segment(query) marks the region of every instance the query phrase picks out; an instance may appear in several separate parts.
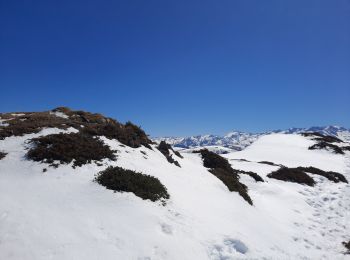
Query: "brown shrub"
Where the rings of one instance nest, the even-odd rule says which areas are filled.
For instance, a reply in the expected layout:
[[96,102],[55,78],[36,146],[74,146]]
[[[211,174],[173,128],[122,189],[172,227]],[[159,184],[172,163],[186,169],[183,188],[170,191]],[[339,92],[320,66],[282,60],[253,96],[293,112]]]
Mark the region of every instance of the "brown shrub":
[[254,172],[248,171],[239,170],[233,169],[233,171],[237,172],[239,174],[244,174],[249,176],[255,180],[257,182],[264,182],[263,178],[261,176]]
[[198,152],[201,153],[203,159],[203,163],[204,167],[209,168],[219,168],[224,169],[228,171],[232,170],[231,166],[227,159],[226,159],[219,155],[206,149],[203,149]]
[[171,146],[171,145],[166,143],[165,141],[161,141],[157,148],[166,158],[169,163],[172,163],[179,167],[181,167],[178,161],[175,160],[170,153],[169,149],[170,150],[173,151],[177,157],[183,158],[181,154],[179,152],[175,152]]
[[335,182],[336,183],[341,182],[348,183],[348,182],[344,175],[341,174],[336,172],[330,171],[324,171],[320,169],[313,167],[297,167],[296,169],[309,173],[322,176],[326,178],[331,181]]
[[234,192],[232,191],[238,192],[250,205],[254,205],[253,204],[252,200],[248,194],[248,190],[247,186],[240,182],[239,181],[239,177],[238,172],[232,169],[231,166],[227,160],[219,155],[206,149],[202,149],[197,153],[200,153],[203,159],[203,164],[205,168],[210,168],[209,172],[210,172],[223,182],[229,190],[229,191]]
[[346,242],[342,242],[342,243],[347,250],[346,254],[350,254],[350,241]]
[[272,162],[266,161],[261,161],[258,163],[265,164],[273,166],[282,166],[280,164],[276,164]]
[[[64,107],[59,107],[51,111],[43,112],[24,113],[26,115],[14,116],[9,113],[7,114],[1,114],[1,119],[9,119],[4,122],[10,125],[6,126],[0,126],[0,140],[12,136],[21,136],[27,134],[40,132],[43,128],[51,128],[55,127],[61,129],[66,129],[69,127],[73,127],[77,129],[82,133],[94,136],[105,136],[110,139],[116,139],[122,143],[133,148],[137,148],[143,145],[146,147],[151,149],[152,142],[141,128],[129,122],[124,125],[111,118],[105,117],[101,114],[91,113],[83,111],[74,111]],[[50,112],[61,112],[67,115],[68,118],[59,117]]]
[[13,117],[13,119],[5,121],[9,126],[0,126],[1,131],[0,132],[0,140],[10,136],[22,136],[26,134],[34,133],[38,133],[40,131],[44,128],[51,127],[56,127],[61,129],[65,129],[69,127],[69,120],[59,117],[54,116],[48,112],[38,112],[34,113],[28,113],[21,116],[17,116]]
[[60,134],[54,134],[35,138],[30,141],[34,146],[27,152],[27,158],[34,161],[38,161],[51,164],[53,166],[54,161],[58,161],[62,164],[70,164],[73,160],[73,167],[79,166],[96,161],[100,161],[106,158],[113,160],[117,160],[112,150],[100,140],[95,137],[78,133],[64,134]]
[[4,157],[8,154],[0,151],[0,160],[4,158],[6,158]]
[[148,199],[152,201],[156,201],[159,200],[163,202],[163,205],[165,205],[165,200],[169,199],[169,195],[166,188],[157,178],[137,172],[130,170],[124,169],[120,167],[109,167],[103,171],[99,172],[95,180],[100,184],[104,186],[108,189],[120,192],[132,192],[137,196],[143,199]]
[[267,175],[267,177],[276,179],[288,182],[292,182],[300,184],[305,184],[309,186],[314,186],[315,182],[313,178],[308,175],[303,171],[299,169],[295,168],[282,167],[276,171],[272,172],[271,173]]
[[310,150],[319,150],[323,149],[330,150],[335,153],[338,154],[344,154],[343,150],[339,146],[329,143],[321,141],[313,145],[308,148]]
[[340,139],[336,137],[327,135],[324,135],[320,133],[316,132],[305,132],[307,133],[302,133],[303,136],[308,137],[313,137],[313,140],[321,141],[329,143],[340,142],[338,143],[342,143],[344,142]]
[[302,135],[308,137],[312,137],[312,140],[314,140],[318,142],[307,149],[312,150],[317,150],[324,149],[332,151],[333,153],[340,154],[344,154],[344,151],[348,151],[348,147],[341,147],[334,144],[335,143],[343,143],[343,141],[336,137],[323,135],[319,133],[315,132],[316,133],[302,133]]

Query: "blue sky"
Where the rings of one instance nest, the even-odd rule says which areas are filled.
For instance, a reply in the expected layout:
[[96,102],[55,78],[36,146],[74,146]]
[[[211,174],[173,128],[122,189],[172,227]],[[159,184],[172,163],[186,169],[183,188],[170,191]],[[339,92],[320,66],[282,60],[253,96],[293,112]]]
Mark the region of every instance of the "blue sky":
[[102,113],[122,121],[130,120],[140,125],[151,135],[188,135],[206,133],[221,134],[235,129],[253,132],[274,129],[334,124],[350,127],[350,0],[317,0],[261,1],[257,0],[183,1],[146,0],[104,1],[12,1],[0,0],[0,86],[1,94],[0,111],[36,111],[50,109],[61,105]]

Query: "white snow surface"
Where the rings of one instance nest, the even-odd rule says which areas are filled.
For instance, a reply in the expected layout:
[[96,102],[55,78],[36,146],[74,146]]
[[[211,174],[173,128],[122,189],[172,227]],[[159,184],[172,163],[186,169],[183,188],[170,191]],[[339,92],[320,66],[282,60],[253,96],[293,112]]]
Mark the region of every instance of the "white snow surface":
[[9,124],[5,122],[8,120],[0,119],[0,126],[8,126]]
[[50,111],[50,114],[55,115],[57,117],[59,117],[67,119],[70,117],[64,113],[59,111],[55,111],[55,112]]
[[[203,167],[202,160],[198,154],[183,153],[184,159],[174,157],[180,162],[181,168],[167,162],[166,158],[156,149],[124,147],[116,140],[100,138],[118,152],[118,159],[114,163],[106,159],[103,166],[90,164],[74,169],[69,165],[60,166],[56,169],[25,159],[28,138],[60,132],[71,132],[76,130],[45,129],[41,132],[20,137],[9,137],[0,142],[0,150],[9,154],[0,161],[0,259],[32,260],[60,259],[106,259],[280,259],[350,259],[350,255],[343,255],[344,249],[341,243],[350,239],[349,223],[350,191],[348,184],[330,182],[323,178],[316,178],[317,186],[311,187],[266,178],[266,174],[279,168],[257,162],[264,160],[291,166],[315,166],[322,169],[341,172],[350,180],[350,156],[334,155],[326,151],[311,151],[306,148],[314,142],[304,137],[296,135],[274,134],[262,137],[244,151],[225,154],[234,168],[255,171],[265,179],[264,183],[257,183],[248,176],[242,174],[241,179],[248,187],[255,206],[250,205],[234,192],[229,192],[223,183]],[[157,177],[167,188],[171,197],[166,206],[139,198],[131,193],[114,193],[93,181],[96,174],[110,165],[117,165]],[[245,159],[252,162],[244,162],[236,159]]]

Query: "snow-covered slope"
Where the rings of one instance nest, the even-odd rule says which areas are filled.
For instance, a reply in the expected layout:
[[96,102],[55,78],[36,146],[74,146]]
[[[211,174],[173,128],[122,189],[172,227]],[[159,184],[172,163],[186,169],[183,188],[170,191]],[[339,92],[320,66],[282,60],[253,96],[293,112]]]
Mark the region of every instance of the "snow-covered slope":
[[[36,259],[188,259],[350,259],[341,243],[350,239],[349,221],[350,199],[350,186],[345,183],[334,183],[322,177],[315,178],[318,183],[313,187],[271,179],[266,175],[279,167],[258,163],[264,160],[288,166],[312,166],[341,173],[350,181],[350,154],[336,155],[324,150],[308,150],[309,145],[316,143],[309,138],[292,134],[274,134],[263,136],[244,151],[225,154],[233,168],[254,171],[264,178],[265,182],[255,182],[251,177],[241,174],[241,179],[247,186],[254,205],[249,205],[237,192],[229,192],[224,184],[204,167],[202,159],[198,153],[182,153],[183,158],[176,158],[182,167],[169,163],[153,143],[151,150],[145,147],[133,148],[122,144],[116,139],[99,138],[117,152],[117,161],[104,160],[102,164],[87,164],[74,169],[71,164],[55,168],[43,163],[26,160],[29,139],[54,133],[79,131],[72,127],[67,129],[47,128],[35,133],[8,137],[0,141],[0,150],[8,154],[0,162],[0,259]],[[170,198],[166,205],[142,199],[129,192],[120,193],[109,190],[93,181],[96,174],[111,165],[138,171],[158,178],[168,190]]]
[[343,127],[335,126],[328,126],[324,127],[296,128],[292,128],[285,130],[278,130],[270,131],[262,133],[249,133],[238,131],[233,131],[223,136],[215,135],[200,135],[188,137],[162,137],[154,138],[153,141],[159,142],[163,140],[175,147],[182,148],[190,148],[210,146],[217,146],[226,147],[235,150],[241,150],[250,145],[261,136],[273,133],[279,133],[294,134],[306,132],[317,132],[326,135],[334,136],[339,138],[345,141],[350,142],[350,130]]

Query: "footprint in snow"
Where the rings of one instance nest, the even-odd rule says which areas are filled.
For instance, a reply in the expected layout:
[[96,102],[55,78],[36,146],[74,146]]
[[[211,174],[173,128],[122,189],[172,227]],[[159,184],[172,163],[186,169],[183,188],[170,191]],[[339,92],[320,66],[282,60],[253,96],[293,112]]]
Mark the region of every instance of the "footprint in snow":
[[173,230],[172,226],[168,225],[170,224],[163,223],[162,222],[161,227],[162,232],[168,235],[172,235],[173,234]]
[[209,255],[210,253],[210,259],[223,260],[233,259],[237,259],[237,253],[240,254],[246,254],[248,251],[248,247],[241,241],[237,239],[227,238],[226,237],[221,244],[214,244],[211,248]]

